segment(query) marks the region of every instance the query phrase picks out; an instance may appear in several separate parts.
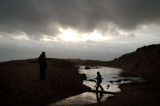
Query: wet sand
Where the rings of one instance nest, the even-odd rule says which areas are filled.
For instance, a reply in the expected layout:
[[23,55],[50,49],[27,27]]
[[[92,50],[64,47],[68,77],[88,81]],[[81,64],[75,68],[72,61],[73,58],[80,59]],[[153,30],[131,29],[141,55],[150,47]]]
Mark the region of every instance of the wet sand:
[[69,62],[57,59],[47,59],[48,63],[48,67],[46,71],[46,79],[44,80],[39,80],[39,65],[35,59],[31,59],[29,60],[22,60],[0,63],[0,106],[7,106],[11,105],[20,106],[37,106],[37,105],[41,106],[49,104],[73,95],[75,95],[83,92],[84,91],[89,89],[89,88],[83,85],[83,79],[87,78],[86,77],[85,75],[80,75],[78,72],[78,68]]

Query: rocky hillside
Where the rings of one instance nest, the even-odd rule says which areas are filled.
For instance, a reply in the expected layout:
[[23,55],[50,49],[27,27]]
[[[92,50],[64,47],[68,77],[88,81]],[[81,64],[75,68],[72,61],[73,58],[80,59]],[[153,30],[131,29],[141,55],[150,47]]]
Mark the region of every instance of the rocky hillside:
[[139,74],[143,77],[149,80],[160,81],[160,44],[155,44],[153,45],[145,46],[141,48],[139,48],[134,52],[127,54],[120,56],[122,57],[117,58],[112,61],[107,62],[107,66],[117,67],[122,68],[126,71],[130,71],[135,72]]

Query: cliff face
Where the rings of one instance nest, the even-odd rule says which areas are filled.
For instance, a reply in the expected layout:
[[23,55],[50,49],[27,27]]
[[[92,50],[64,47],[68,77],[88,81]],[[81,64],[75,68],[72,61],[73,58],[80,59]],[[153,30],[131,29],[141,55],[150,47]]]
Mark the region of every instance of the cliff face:
[[141,48],[139,48],[134,52],[128,54],[122,55],[122,56],[118,58],[113,60],[114,61],[107,62],[107,66],[117,67],[122,68],[126,71],[132,71],[138,73],[143,77],[149,80],[160,81],[160,44],[156,44],[158,45],[153,45],[145,46]]

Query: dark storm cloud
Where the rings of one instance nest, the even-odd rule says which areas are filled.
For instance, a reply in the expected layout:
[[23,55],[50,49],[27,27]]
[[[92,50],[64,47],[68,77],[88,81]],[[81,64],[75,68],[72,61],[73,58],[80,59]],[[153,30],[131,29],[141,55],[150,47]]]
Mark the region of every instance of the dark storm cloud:
[[93,31],[94,29],[98,29],[103,31],[107,31],[108,23],[114,24],[118,27],[127,30],[135,29],[137,26],[145,24],[160,24],[160,0],[0,0],[0,32],[6,33],[17,34],[23,32],[33,38],[41,37],[41,35],[45,34],[54,36],[57,32],[59,27],[63,27],[65,28],[70,27],[75,29],[81,32],[89,31]]

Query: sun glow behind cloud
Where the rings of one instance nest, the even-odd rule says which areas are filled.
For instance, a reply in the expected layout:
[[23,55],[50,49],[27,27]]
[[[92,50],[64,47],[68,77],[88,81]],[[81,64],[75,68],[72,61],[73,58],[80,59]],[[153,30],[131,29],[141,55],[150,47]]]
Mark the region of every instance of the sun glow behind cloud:
[[96,41],[103,40],[104,39],[103,35],[102,35],[96,31],[96,30],[90,33],[83,33],[81,34],[74,30],[69,28],[67,29],[59,28],[59,32],[61,33],[58,34],[58,38],[64,41],[89,41],[87,40]]

